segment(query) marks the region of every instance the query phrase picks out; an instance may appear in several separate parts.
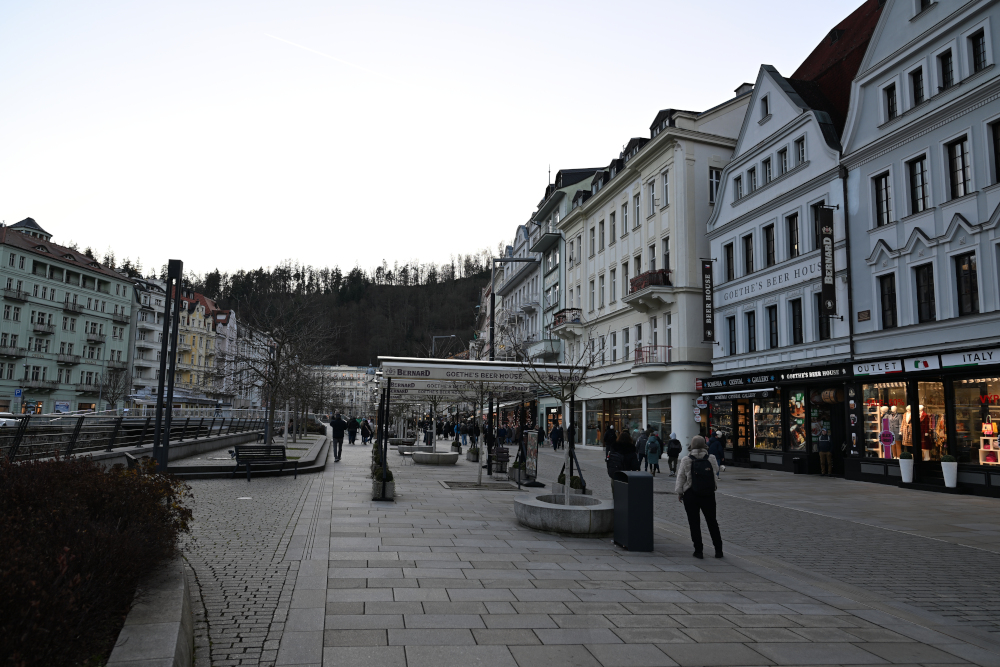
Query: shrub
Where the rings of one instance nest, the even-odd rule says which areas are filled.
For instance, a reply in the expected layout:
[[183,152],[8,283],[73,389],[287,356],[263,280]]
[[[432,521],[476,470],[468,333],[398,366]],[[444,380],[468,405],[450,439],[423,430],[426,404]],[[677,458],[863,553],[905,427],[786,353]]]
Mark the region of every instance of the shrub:
[[0,654],[3,666],[74,665],[109,654],[131,604],[138,584],[158,565],[174,555],[179,534],[187,531],[192,512],[181,503],[190,490],[183,482],[155,473],[155,464],[147,460],[135,471],[116,466],[107,471],[87,457],[68,460],[35,461],[13,464],[0,459],[0,587]]
[[957,459],[952,455],[946,455],[948,454],[941,456],[941,462],[956,462]]
[[[380,467],[373,469],[372,479],[378,482],[382,482],[383,471],[384,470]],[[394,478],[391,470],[386,470],[386,482],[392,482]]]
[[913,457],[912,453],[908,452],[902,452],[899,458],[902,459],[912,459]]
[[[570,488],[575,489],[582,489],[583,487],[581,478],[578,476],[572,476],[570,482]],[[561,484],[565,484],[565,473],[560,473],[558,478],[557,483]]]
[[510,464],[509,468],[513,469],[518,470],[524,470],[525,466],[524,462],[517,462]]

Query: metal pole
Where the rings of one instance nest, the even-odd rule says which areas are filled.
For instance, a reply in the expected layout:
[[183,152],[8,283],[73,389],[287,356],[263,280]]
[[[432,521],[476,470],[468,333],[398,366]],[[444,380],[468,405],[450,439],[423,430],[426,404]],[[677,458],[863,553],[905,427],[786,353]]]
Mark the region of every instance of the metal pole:
[[286,399],[284,414],[283,431],[283,445],[287,451],[288,439],[288,424],[289,426],[288,417],[288,400]]
[[[170,336],[171,340],[170,349],[170,363],[166,402],[167,410],[164,427],[164,433],[162,445],[162,465],[161,472],[166,472],[169,456],[169,443],[172,418],[172,408],[176,370],[176,364],[178,352],[178,341],[182,279],[182,264],[178,259],[176,268],[178,272],[174,277],[173,313]],[[170,298],[169,292],[167,298],[168,302]]]
[[160,472],[166,472],[166,460],[161,451],[161,435],[162,413],[164,401],[164,388],[167,370],[168,345],[170,328],[170,309],[171,305],[170,292],[170,287],[174,278],[182,274],[183,264],[181,260],[169,260],[168,265],[168,274],[166,295],[164,301],[164,307],[161,340],[161,350],[157,397],[155,409],[155,416],[153,454]]
[[[387,457],[388,439],[387,434],[381,447],[382,459],[382,490],[381,499],[384,500],[386,499],[385,495],[387,482],[386,478],[388,473],[387,464]],[[386,411],[388,413],[391,402],[391,378],[387,378],[386,397]]]

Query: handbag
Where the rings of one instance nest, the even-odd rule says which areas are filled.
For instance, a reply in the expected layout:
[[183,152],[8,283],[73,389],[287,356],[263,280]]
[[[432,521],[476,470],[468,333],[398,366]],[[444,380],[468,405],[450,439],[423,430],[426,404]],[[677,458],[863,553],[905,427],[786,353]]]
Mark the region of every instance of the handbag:
[[982,424],[982,435],[988,436],[997,435],[997,429],[996,425],[992,421],[992,416],[987,416],[986,420]]

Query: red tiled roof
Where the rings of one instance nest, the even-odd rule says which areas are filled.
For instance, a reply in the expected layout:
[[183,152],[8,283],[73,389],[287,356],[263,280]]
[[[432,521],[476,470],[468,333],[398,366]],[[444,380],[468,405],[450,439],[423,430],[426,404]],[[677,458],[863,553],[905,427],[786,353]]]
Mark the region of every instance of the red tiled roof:
[[90,258],[78,251],[35,237],[26,234],[10,227],[3,227],[0,231],[0,243],[18,248],[26,252],[43,257],[48,261],[72,266],[78,269],[100,274],[121,281],[127,281],[128,279],[111,269]]

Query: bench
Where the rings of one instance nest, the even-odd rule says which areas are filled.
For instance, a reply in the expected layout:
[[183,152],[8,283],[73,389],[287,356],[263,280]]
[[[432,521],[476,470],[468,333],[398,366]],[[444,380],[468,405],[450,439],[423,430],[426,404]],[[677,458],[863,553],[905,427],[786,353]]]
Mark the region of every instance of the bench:
[[497,447],[495,454],[495,473],[506,473],[510,457],[509,448],[505,447]]
[[[284,466],[288,461],[284,445],[236,445],[233,453],[236,463],[233,472],[233,477],[241,466],[245,465],[248,483],[251,478],[251,465],[262,464],[281,463],[280,471],[283,471]],[[294,466],[294,476],[297,480],[297,460],[291,461]]]

